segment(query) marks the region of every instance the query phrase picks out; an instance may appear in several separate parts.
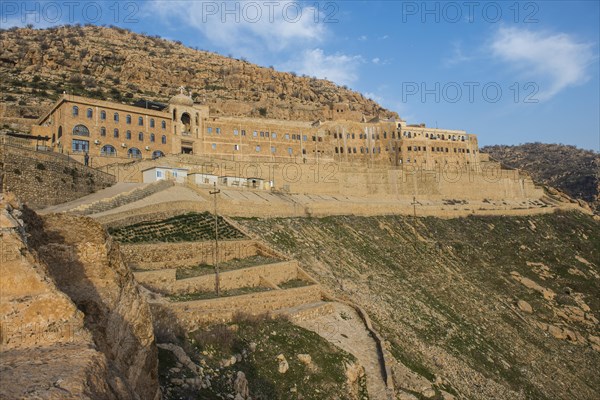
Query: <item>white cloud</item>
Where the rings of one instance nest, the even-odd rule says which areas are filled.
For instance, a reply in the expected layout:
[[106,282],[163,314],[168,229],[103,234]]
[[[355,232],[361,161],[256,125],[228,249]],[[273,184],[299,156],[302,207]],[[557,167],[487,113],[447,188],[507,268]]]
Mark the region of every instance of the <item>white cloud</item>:
[[382,40],[385,40],[389,38],[389,35],[384,35],[378,39]]
[[286,62],[279,66],[282,69],[292,71],[310,76],[315,76],[322,79],[326,78],[340,85],[349,85],[357,81],[358,77],[358,68],[364,61],[361,56],[355,56],[338,53],[328,55],[321,49],[317,48],[303,51],[298,57]]
[[380,104],[383,102],[383,98],[382,97],[370,92],[365,92],[364,95],[365,97],[370,99],[373,100],[379,104]]
[[164,16],[166,22],[175,28],[190,27],[198,31],[212,43],[220,46],[233,53],[246,56],[265,51],[281,51],[301,45],[312,45],[316,42],[321,42],[327,34],[325,27],[321,22],[320,11],[310,6],[301,7],[298,3],[290,1],[274,2],[257,2],[249,0],[230,2],[172,1],[155,0],[149,3],[145,13]]
[[368,39],[366,35],[363,35],[359,37],[358,40],[361,41],[367,41],[367,39]]
[[444,65],[448,66],[452,66],[458,64],[470,61],[475,57],[465,55],[462,50],[462,46],[460,42],[454,42],[451,44],[453,52],[451,56],[444,59],[443,61]]
[[372,61],[373,64],[379,64],[381,62],[380,58],[376,57],[377,58],[373,58]]
[[593,53],[593,45],[589,43],[581,43],[568,34],[562,33],[535,32],[524,29],[502,27],[498,30],[490,43],[489,48],[493,55],[503,61],[511,64],[513,68],[517,70],[523,78],[534,80],[541,89],[537,96],[541,100],[549,99],[568,87],[579,85],[589,80],[588,66],[597,60],[597,56]]

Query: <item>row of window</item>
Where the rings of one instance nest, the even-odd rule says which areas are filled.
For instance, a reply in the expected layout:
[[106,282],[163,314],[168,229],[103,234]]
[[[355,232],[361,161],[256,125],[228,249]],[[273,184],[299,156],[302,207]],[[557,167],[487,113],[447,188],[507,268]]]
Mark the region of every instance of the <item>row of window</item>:
[[[426,151],[428,147],[424,146],[408,146],[406,151]],[[439,147],[431,147],[431,152],[438,152],[447,153],[449,152],[449,148]],[[454,153],[465,153],[470,154],[470,149],[458,148],[454,148]]]
[[[72,139],[72,153],[89,153],[89,141],[84,140]],[[100,151],[100,156],[109,156],[114,157],[117,155],[117,151],[115,147],[111,145],[104,145]],[[142,158],[142,152],[138,148],[132,147],[127,150],[127,156],[131,158]],[[156,158],[165,156],[163,152],[159,150],[155,150],[152,154],[152,158]]]
[[[76,125],[73,129],[73,136],[85,136],[89,137],[90,133],[89,129],[85,125]],[[107,132],[105,127],[100,127],[100,136],[105,137],[107,136]],[[113,131],[113,138],[119,138],[119,129],[116,127]],[[126,139],[131,141],[132,135],[130,130],[126,130]],[[144,141],[144,133],[139,131],[138,136],[138,141]],[[161,140],[161,144],[167,144],[167,139],[166,135],[162,135]],[[150,133],[149,140],[154,143],[156,138],[154,133]]]
[[[443,140],[460,141],[464,141],[466,140],[466,136],[462,135],[449,135],[441,134],[425,133],[425,137],[434,140],[438,139]],[[403,131],[403,136],[409,138],[415,138],[418,136],[422,136],[422,133],[411,132],[409,131],[405,131],[404,133]]]
[[[357,148],[355,147],[348,147],[347,150],[347,154],[357,154]],[[360,147],[360,153],[363,154],[369,154],[370,148],[368,147]],[[338,154],[344,154],[345,149],[342,147],[335,147],[335,153]],[[372,154],[382,153],[381,152],[381,147],[373,147],[372,150]],[[386,151],[388,150],[386,146]]]
[[[275,139],[279,136],[276,132],[260,131],[253,131],[252,134],[253,137],[258,137]],[[287,133],[283,135],[284,139],[289,140],[304,141],[308,141],[308,136],[299,134],[291,134]],[[222,131],[221,128],[217,127],[213,129],[213,127],[207,127],[207,134],[212,134],[214,130],[217,135],[220,135]],[[246,130],[233,129],[233,136],[246,136]],[[322,137],[312,136],[312,141],[317,141],[322,142]]]
[[[79,106],[72,106],[72,114],[74,118],[79,115]],[[88,119],[93,119],[93,109],[89,107],[86,111],[86,115]],[[107,116],[106,112],[103,109],[100,113],[100,120],[106,120]],[[127,114],[126,117],[126,124],[132,124],[132,119],[131,115]],[[140,116],[138,119],[138,126],[144,126],[144,118]],[[113,119],[115,122],[119,122],[119,113],[115,112],[113,115]],[[150,127],[153,128],[155,127],[155,122],[154,118],[150,118]],[[162,120],[161,123],[161,128],[166,130],[166,121]]]
[[[233,150],[235,151],[239,151],[241,147],[240,146],[239,144],[234,144],[233,146]],[[292,147],[288,147],[287,152],[290,156],[294,154],[293,149]],[[260,152],[262,151],[262,147],[260,145],[256,145],[258,146],[255,146],[255,152]],[[270,149],[271,153],[275,154],[276,152],[276,147],[271,145]],[[211,146],[212,150],[216,150],[217,148],[217,144],[212,142]],[[306,149],[302,149],[302,154],[306,154]]]

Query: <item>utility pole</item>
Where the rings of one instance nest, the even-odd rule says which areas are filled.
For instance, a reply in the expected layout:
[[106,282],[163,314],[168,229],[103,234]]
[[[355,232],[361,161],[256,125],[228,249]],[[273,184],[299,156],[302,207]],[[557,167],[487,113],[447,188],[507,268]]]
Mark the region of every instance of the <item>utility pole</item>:
[[218,261],[219,254],[218,251],[218,226],[217,203],[217,194],[220,193],[220,190],[216,188],[216,182],[214,182],[214,191],[209,191],[209,194],[214,196],[214,218],[215,240],[215,245],[214,252],[215,256],[214,258],[215,280],[215,291],[218,298],[220,295],[220,281]]
[[422,204],[416,201],[416,196],[413,196],[413,202],[411,203],[413,206],[413,227],[415,238],[415,244],[417,239],[416,218],[416,206]]

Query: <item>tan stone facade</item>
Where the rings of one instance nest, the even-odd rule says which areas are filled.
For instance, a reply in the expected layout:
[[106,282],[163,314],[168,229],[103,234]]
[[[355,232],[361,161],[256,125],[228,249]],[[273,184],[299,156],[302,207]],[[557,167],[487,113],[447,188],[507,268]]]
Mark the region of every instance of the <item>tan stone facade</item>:
[[211,115],[208,106],[196,103],[182,92],[171,99],[168,105],[154,109],[68,95],[64,95],[32,129],[32,133],[50,136],[54,151],[78,155],[88,152],[96,161],[94,165],[105,165],[129,158],[154,158],[169,154],[190,154],[214,156],[236,161],[292,162],[299,163],[340,162],[369,165],[378,164],[397,166],[410,163],[428,169],[445,164],[476,164],[479,156],[477,137],[464,131],[428,128],[423,125],[406,125],[405,121],[374,119],[366,121],[344,104],[335,104],[326,110],[328,120],[313,122],[219,116]]

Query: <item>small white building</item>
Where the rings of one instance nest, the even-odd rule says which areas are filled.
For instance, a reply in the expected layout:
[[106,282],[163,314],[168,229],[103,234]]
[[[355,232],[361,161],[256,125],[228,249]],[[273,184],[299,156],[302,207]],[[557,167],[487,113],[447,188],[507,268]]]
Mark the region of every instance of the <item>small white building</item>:
[[143,179],[143,183],[149,183],[156,182],[160,180],[172,180],[178,183],[185,183],[188,173],[188,169],[177,168],[173,167],[153,167],[142,171]]
[[236,187],[246,187],[247,185],[247,178],[240,177],[234,176],[220,176],[218,179],[218,184],[223,186]]
[[189,176],[192,182],[197,185],[208,185],[213,186],[216,182],[218,185],[218,181],[219,177],[217,175],[200,173],[190,173]]

